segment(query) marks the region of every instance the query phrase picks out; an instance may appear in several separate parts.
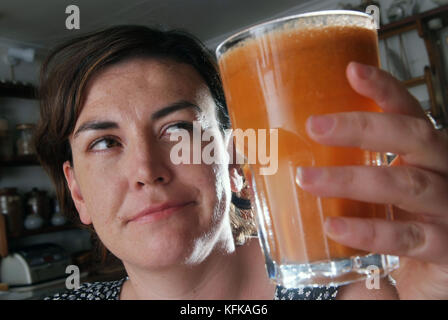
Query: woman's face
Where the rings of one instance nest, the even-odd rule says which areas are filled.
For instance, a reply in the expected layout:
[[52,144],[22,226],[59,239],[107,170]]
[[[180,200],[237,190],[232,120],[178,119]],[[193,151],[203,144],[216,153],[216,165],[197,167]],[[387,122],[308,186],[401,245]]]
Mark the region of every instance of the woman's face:
[[[192,264],[202,261],[219,243],[228,247],[229,241],[233,244],[228,215],[230,200],[229,166],[226,162],[225,140],[219,132],[214,102],[208,88],[200,76],[191,66],[167,60],[148,59],[138,58],[108,67],[93,78],[88,85],[82,110],[70,139],[73,157],[73,168],[67,161],[63,168],[73,199],[83,223],[93,225],[100,238],[109,250],[126,263],[146,267],[161,267],[182,263]],[[179,141],[170,141],[170,136],[182,129],[187,130],[193,138],[193,121],[199,121],[202,131],[207,128],[220,138],[215,141],[215,159],[221,159],[220,164],[173,164],[170,158],[170,151]]]

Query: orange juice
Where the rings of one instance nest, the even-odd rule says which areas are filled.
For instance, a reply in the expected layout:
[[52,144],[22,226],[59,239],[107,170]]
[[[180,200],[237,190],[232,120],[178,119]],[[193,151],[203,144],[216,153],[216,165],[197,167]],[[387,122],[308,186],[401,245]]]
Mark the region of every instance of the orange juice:
[[284,28],[251,37],[234,45],[219,57],[219,64],[230,115],[233,127],[243,129],[278,129],[278,171],[272,175],[261,175],[259,170],[260,164],[251,165],[259,207],[265,216],[260,228],[268,231],[265,235],[270,257],[277,265],[313,263],[367,255],[368,253],[338,244],[325,236],[323,226],[326,217],[335,216],[371,217],[386,218],[387,211],[385,206],[343,199],[316,197],[302,190],[296,183],[296,167],[323,166],[382,165],[382,158],[380,154],[355,148],[324,146],[313,141],[306,135],[305,122],[309,116],[332,113],[356,111],[375,112],[381,111],[373,101],[358,94],[352,89],[346,77],[346,69],[350,61],[354,61],[379,67],[378,43],[376,30],[354,25],[330,25],[325,27]]

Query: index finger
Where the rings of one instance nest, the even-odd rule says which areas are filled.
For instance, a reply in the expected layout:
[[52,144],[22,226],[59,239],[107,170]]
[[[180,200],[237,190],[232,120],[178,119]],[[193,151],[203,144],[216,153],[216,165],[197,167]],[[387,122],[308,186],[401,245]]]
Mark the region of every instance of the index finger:
[[348,80],[353,89],[360,94],[375,101],[382,110],[390,113],[394,113],[408,115],[426,119],[426,116],[417,99],[411,95],[401,82],[388,73],[378,68],[362,64],[355,62],[351,62],[348,66],[346,71]]

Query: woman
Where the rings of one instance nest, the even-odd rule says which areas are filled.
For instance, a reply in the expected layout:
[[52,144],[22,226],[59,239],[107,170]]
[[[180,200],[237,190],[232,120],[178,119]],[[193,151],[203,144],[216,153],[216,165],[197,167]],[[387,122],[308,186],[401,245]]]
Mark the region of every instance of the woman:
[[[284,293],[268,281],[258,241],[241,234],[242,222],[231,204],[232,194],[240,192],[242,186],[239,168],[226,162],[227,140],[224,129],[230,127],[218,73],[207,50],[190,36],[175,32],[163,32],[137,26],[122,26],[112,28],[73,40],[55,49],[43,66],[41,86],[41,120],[36,136],[36,147],[40,160],[54,181],[63,211],[76,215],[84,225],[92,225],[105,247],[123,262],[129,278],[109,283],[84,285],[76,292],[53,298],[172,299],[271,299]],[[311,138],[323,144],[357,146],[377,151],[388,151],[400,154],[404,165],[396,168],[318,168],[301,171],[301,187],[317,195],[343,197],[366,201],[392,204],[407,212],[408,222],[343,219],[327,221],[328,234],[337,241],[361,249],[404,256],[404,263],[395,275],[396,287],[384,280],[381,290],[367,290],[362,282],[327,291],[287,292],[305,297],[328,298],[337,294],[337,298],[448,298],[447,213],[448,139],[432,128],[417,103],[394,78],[377,69],[353,63],[347,68],[347,77],[356,91],[375,100],[387,114],[339,114],[309,119],[308,130]],[[195,131],[194,120],[200,123],[199,131],[210,130],[215,136],[215,164],[173,164],[169,153],[176,142],[169,138],[182,130]],[[360,126],[347,126],[355,117]],[[370,180],[368,186],[359,182]],[[242,245],[235,246],[238,238]]]

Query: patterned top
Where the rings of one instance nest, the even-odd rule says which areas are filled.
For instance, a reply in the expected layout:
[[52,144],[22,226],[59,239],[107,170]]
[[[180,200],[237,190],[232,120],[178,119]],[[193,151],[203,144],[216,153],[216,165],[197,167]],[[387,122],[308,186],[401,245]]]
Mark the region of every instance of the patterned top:
[[[118,280],[105,282],[82,283],[77,290],[69,290],[44,298],[44,300],[119,300],[121,288],[127,277]],[[295,289],[287,289],[277,285],[273,300],[335,300],[337,293],[337,287],[319,287],[315,288],[311,287],[306,287]]]
[[318,287],[305,287],[293,289],[287,289],[280,286],[277,286],[275,291],[274,300],[335,300],[338,291],[337,287],[326,286]]

